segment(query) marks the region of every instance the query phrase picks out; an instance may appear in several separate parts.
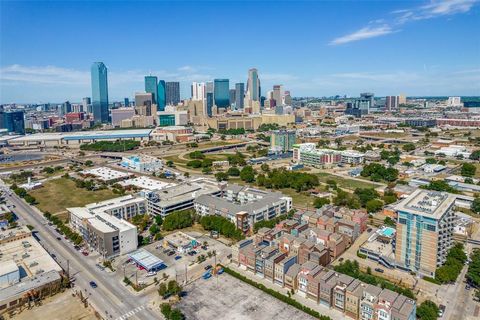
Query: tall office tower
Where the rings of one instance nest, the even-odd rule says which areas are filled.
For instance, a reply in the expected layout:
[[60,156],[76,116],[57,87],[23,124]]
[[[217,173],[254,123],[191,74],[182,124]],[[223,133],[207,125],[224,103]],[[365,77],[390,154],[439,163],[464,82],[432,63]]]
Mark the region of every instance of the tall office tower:
[[406,95],[402,93],[399,95],[399,105],[402,104],[406,104]]
[[236,83],[235,86],[235,105],[237,110],[239,109],[243,109],[244,107],[244,83]]
[[158,94],[158,88],[157,83],[158,81],[156,76],[145,76],[145,92],[153,94],[152,95],[152,104],[157,104]]
[[157,89],[158,96],[157,107],[158,111],[165,111],[166,101],[166,84],[164,80],[159,80],[158,83],[158,91]]
[[260,101],[261,92],[260,87],[260,81],[258,75],[258,70],[255,68],[251,68],[253,69],[249,69],[248,74],[247,89],[247,93],[250,100],[251,101]]
[[206,114],[210,117],[211,117],[213,113],[214,97],[213,99],[214,93],[212,92],[207,92],[206,95]]
[[92,100],[92,107],[93,111],[94,121],[98,123],[105,123],[109,122],[108,97],[108,90],[107,69],[103,62],[96,62],[92,64],[91,71]]
[[292,97],[291,99],[290,91],[285,91],[283,98],[283,104],[289,106],[293,105],[292,104]]
[[393,110],[398,108],[399,104],[399,96],[386,96],[385,104],[386,110]]
[[206,97],[206,87],[205,83],[202,82],[202,83],[193,82],[191,86],[191,94],[192,100],[199,101],[203,101]]
[[166,82],[166,104],[169,105],[177,105],[180,101],[180,89],[179,82]]
[[59,114],[61,116],[63,116],[68,113],[72,112],[72,107],[70,102],[69,101],[65,101],[61,106]]
[[461,97],[449,97],[447,103],[448,106],[453,106],[451,107],[457,106],[461,106]]
[[7,129],[8,133],[25,134],[25,128],[24,111],[0,111],[0,129]]
[[229,105],[229,79],[214,79],[214,103],[217,107],[218,108],[227,108]]
[[89,108],[90,104],[91,106],[91,101],[90,97],[85,97],[82,99],[83,111],[84,112],[88,112]]
[[375,104],[374,93],[361,93],[360,95],[360,99],[370,100],[370,108],[374,108],[375,106]]
[[135,110],[138,115],[149,116],[155,115],[156,114],[156,110],[154,110],[153,103],[153,94],[151,93],[136,93],[135,96]]
[[124,98],[124,107],[129,107],[130,103],[129,98]]
[[206,90],[205,88],[206,93],[214,93],[214,83],[211,81],[207,82],[206,83]]
[[274,85],[273,88],[273,100],[275,100],[277,106],[279,106],[283,104],[282,98],[283,96],[283,86],[281,85]]
[[455,195],[449,193],[417,189],[412,194],[395,206],[395,210],[398,216],[396,227],[396,237],[395,258],[397,267],[401,269],[418,273],[431,277],[435,277],[435,270],[445,262],[448,251],[453,246],[453,233],[455,214]]
[[234,105],[236,100],[235,98],[236,90],[234,89],[229,89],[229,103],[230,105]]
[[276,152],[287,152],[292,150],[293,146],[296,142],[296,131],[294,130],[277,130],[272,132],[271,141],[271,150],[275,151]]

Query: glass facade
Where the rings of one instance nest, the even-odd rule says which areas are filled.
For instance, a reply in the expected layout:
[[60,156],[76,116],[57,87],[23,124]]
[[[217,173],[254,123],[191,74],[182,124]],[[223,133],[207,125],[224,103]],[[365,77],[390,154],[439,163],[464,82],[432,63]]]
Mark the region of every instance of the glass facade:
[[159,118],[159,126],[161,127],[170,126],[174,126],[175,124],[175,115],[173,114],[169,115],[160,115]]
[[157,108],[158,111],[163,111],[165,110],[166,102],[166,84],[164,80],[159,80],[158,83],[157,91],[158,95]]
[[180,89],[179,82],[166,82],[166,104],[171,105],[177,105],[180,101]]
[[236,109],[243,109],[244,107],[244,83],[236,83],[235,86],[235,101]]
[[91,76],[92,98],[92,105],[94,120],[95,122],[108,123],[109,121],[108,98],[108,90],[107,69],[103,62],[94,62],[91,68]]
[[206,108],[207,114],[210,118],[212,116],[213,100],[213,93],[209,92],[207,92],[206,97]]
[[215,79],[214,82],[214,102],[218,109],[219,108],[227,108],[229,105],[230,100],[229,87],[229,80],[227,79]]
[[20,134],[25,134],[24,116],[24,112],[22,111],[10,111],[8,112],[0,112],[0,128],[9,130],[8,131],[8,132]]
[[145,76],[145,92],[150,93],[152,93],[152,102],[153,104],[157,104],[158,95],[157,78],[156,76]]

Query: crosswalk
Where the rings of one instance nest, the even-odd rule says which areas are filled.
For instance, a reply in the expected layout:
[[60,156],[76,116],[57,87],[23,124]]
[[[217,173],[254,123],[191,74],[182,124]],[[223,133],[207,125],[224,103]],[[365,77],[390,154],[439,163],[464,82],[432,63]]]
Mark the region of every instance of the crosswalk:
[[140,312],[145,309],[145,307],[147,306],[143,305],[132,310],[117,318],[114,320],[125,320],[133,316],[137,313]]

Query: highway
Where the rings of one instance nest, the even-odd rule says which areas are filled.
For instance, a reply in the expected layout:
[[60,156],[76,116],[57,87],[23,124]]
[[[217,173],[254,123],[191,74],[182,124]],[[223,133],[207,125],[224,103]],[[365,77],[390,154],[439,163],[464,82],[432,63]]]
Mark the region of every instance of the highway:
[[[131,319],[161,319],[162,317],[158,311],[151,310],[148,306],[148,296],[137,296],[132,293],[121,283],[114,277],[114,273],[108,273],[99,269],[95,265],[96,261],[83,256],[80,252],[75,250],[72,244],[62,237],[62,241],[57,239],[58,235],[53,227],[49,226],[46,220],[37,209],[27,204],[21,199],[13,193],[6,197],[9,204],[15,205],[14,212],[17,216],[27,224],[34,226],[36,235],[40,242],[49,253],[55,255],[56,260],[64,270],[69,270],[69,274],[75,278],[75,290],[82,290],[83,296],[87,296],[90,304],[101,314],[104,319],[122,320]],[[10,194],[10,192],[0,179],[0,187],[4,190],[6,194]],[[90,287],[89,282],[94,280],[98,286],[94,289]],[[52,195],[52,201],[54,201],[54,195]]]

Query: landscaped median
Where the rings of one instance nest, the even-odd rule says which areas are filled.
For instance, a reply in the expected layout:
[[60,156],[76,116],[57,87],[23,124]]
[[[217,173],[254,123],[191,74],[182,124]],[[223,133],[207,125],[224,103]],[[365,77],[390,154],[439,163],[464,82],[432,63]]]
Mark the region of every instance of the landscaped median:
[[275,290],[268,288],[264,285],[256,282],[227,267],[222,266],[225,272],[230,275],[256,288],[261,290],[266,293],[276,298],[281,301],[290,305],[316,318],[322,320],[332,320],[330,317],[322,315],[318,312],[310,308],[303,305],[297,301]]

